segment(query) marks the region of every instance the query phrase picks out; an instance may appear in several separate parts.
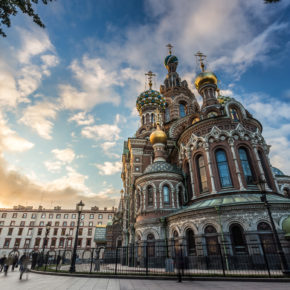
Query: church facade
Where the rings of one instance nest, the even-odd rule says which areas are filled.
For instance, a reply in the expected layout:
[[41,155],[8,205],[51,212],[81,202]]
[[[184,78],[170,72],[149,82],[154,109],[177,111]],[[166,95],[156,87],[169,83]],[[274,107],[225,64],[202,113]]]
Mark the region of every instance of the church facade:
[[[119,209],[113,222],[120,224],[122,231],[122,246],[151,243],[167,246],[170,242],[184,246],[186,250],[184,255],[215,255],[218,250],[217,244],[227,245],[221,249],[230,255],[241,254],[251,251],[251,246],[259,244],[266,245],[274,242],[270,221],[257,184],[259,180],[265,183],[267,196],[276,228],[282,243],[290,246],[290,177],[270,165],[269,147],[262,135],[262,124],[250,114],[242,104],[233,98],[221,96],[217,85],[218,79],[214,73],[206,70],[204,63],[204,55],[198,53],[201,65],[201,71],[195,79],[195,86],[202,99],[201,107],[184,79],[183,81],[177,72],[178,60],[171,52],[169,45],[169,54],[165,59],[164,63],[168,73],[159,91],[153,90],[151,81],[153,73],[149,71],[149,88],[138,96],[136,106],[140,116],[141,124],[135,136],[124,142],[122,160],[123,166],[122,173],[123,187]],[[143,254],[138,251],[137,255]]]

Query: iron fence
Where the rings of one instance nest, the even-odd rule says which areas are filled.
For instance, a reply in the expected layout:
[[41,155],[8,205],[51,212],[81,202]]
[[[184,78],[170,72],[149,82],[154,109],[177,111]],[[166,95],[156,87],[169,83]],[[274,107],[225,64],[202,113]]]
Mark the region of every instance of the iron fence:
[[[247,247],[240,247],[229,244],[198,245],[190,249],[185,245],[161,245],[156,242],[152,243],[147,242],[132,245],[113,248],[104,247],[85,249],[78,248],[76,259],[76,272],[81,273],[118,275],[140,275],[149,276],[156,275],[160,276],[171,275],[176,275],[177,277],[188,276],[236,276],[259,277],[276,277],[283,276],[279,255],[276,251],[275,245],[251,244],[247,244]],[[72,249],[47,249],[43,252],[39,252],[32,249],[26,249],[22,251],[29,255],[32,269],[44,271],[68,272],[70,267],[72,256]],[[283,245],[284,253],[290,269],[290,245]],[[9,255],[21,254],[21,250],[12,250]]]

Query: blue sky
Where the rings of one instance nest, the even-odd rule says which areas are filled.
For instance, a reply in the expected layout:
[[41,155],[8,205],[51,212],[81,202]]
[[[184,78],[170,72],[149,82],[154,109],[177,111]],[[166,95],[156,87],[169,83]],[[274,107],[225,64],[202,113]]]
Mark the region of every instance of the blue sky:
[[197,98],[201,100],[193,86],[194,78],[199,71],[194,55],[199,49],[207,55],[207,66],[219,77],[222,94],[237,98],[264,126],[264,135],[271,148],[271,160],[273,165],[290,174],[290,153],[289,149],[290,127],[290,57],[290,1],[282,0],[279,4],[265,5],[263,0],[248,1],[228,0],[178,1],[168,0],[120,1],[64,0],[36,7],[47,29],[39,28],[26,16],[20,14],[12,18],[12,27],[6,30],[8,37],[0,40],[0,140],[0,183],[1,189],[0,206],[10,206],[18,204],[71,207],[82,198],[88,206],[117,206],[119,194],[122,187],[120,175],[123,142],[137,130],[139,120],[135,106],[136,97],[145,89],[145,72],[152,69],[156,74],[155,89],[159,88],[167,73],[162,63],[167,53],[166,44],[172,43],[179,62],[178,71],[182,79],[186,79]]

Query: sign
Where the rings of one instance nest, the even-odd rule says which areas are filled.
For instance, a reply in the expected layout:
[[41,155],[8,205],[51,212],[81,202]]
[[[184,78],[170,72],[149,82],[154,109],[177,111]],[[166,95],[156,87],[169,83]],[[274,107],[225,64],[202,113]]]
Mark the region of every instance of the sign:
[[96,243],[97,242],[105,242],[106,240],[106,226],[96,226],[94,239]]

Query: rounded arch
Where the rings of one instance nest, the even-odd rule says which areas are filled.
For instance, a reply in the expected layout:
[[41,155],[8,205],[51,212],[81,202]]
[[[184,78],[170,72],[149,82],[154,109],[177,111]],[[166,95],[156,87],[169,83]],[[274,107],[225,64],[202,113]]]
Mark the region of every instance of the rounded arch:
[[162,189],[164,185],[168,185],[170,188],[172,193],[176,192],[174,191],[174,187],[172,183],[170,182],[172,181],[166,180],[162,181],[159,185],[159,192],[162,193]]
[[236,100],[232,100],[228,102],[225,105],[225,111],[227,116],[231,118],[230,111],[230,107],[234,107],[238,108],[240,112],[243,119],[247,119],[247,116],[246,111],[242,104],[236,101]]
[[206,221],[202,224],[200,225],[199,230],[199,234],[202,235],[205,233],[205,229],[209,226],[213,226],[216,229],[217,233],[221,232],[220,225],[214,220],[208,220]]
[[181,228],[181,232],[180,230],[182,236],[185,236],[185,233],[187,229],[189,229],[193,230],[194,234],[194,235],[198,235],[198,230],[196,226],[193,222],[187,222],[183,224]]
[[147,238],[149,234],[153,234],[155,240],[159,240],[160,238],[160,236],[158,232],[156,232],[158,231],[152,228],[144,230],[142,236],[142,240],[147,240]]
[[238,220],[235,216],[234,218],[231,218],[227,220],[225,225],[224,228],[225,231],[229,232],[231,227],[233,224],[237,224],[239,225],[246,231],[250,230],[248,222],[243,218],[241,217],[240,216]]
[[178,234],[178,236],[181,236],[181,232],[178,226],[176,225],[172,225],[174,226],[170,226],[169,231],[169,238],[173,238],[174,236],[174,232],[175,230]]
[[[179,206],[181,206],[185,203],[187,202],[185,191],[185,188],[182,182],[180,182],[176,184],[175,191],[177,195],[178,195],[179,191],[179,188],[181,188],[182,202],[182,204],[179,199],[179,203]],[[179,198],[179,196],[176,196],[176,198],[180,199]]]

